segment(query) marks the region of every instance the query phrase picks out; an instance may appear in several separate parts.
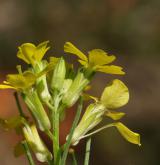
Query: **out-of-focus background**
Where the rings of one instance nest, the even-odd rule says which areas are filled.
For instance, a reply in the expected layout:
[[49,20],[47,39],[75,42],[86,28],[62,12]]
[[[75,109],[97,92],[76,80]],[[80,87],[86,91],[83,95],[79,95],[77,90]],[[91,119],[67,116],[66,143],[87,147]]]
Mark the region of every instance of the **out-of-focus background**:
[[[116,64],[123,66],[127,74],[123,77],[98,74],[93,82],[94,86],[91,93],[98,97],[108,81],[118,77],[128,85],[130,92],[130,100],[127,106],[121,109],[127,114],[122,121],[131,129],[141,134],[141,147],[127,143],[119,134],[115,129],[108,129],[93,138],[93,142],[91,156],[91,164],[96,165],[160,165],[160,107],[159,103],[160,95],[160,0],[68,0],[59,0],[55,1],[47,0],[0,0],[0,81],[4,80],[6,73],[15,73],[15,66],[21,62],[16,57],[17,47],[24,42],[32,42],[36,44],[46,40],[50,40],[50,44],[53,48],[47,54],[52,55],[59,56],[63,54],[63,45],[65,41],[71,41],[82,50],[86,52],[94,48],[100,48],[105,50],[109,53],[117,56]],[[16,165],[27,164],[25,157],[15,159],[12,153],[13,147],[18,139],[14,132],[6,133],[0,130],[0,165]],[[0,117],[5,118],[17,114],[16,106],[12,95],[13,91],[6,90],[0,92]],[[83,141],[77,151],[78,155],[83,159],[83,153],[84,145]],[[67,56],[66,59],[69,60],[72,56]],[[74,56],[71,60],[74,61]]]

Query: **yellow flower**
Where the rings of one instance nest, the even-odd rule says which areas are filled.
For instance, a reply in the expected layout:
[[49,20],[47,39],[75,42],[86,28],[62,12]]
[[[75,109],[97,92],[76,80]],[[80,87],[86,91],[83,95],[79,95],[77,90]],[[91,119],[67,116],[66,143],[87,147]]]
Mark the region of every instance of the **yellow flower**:
[[56,63],[51,62],[40,72],[35,74],[32,72],[28,70],[29,71],[24,71],[23,73],[20,65],[17,66],[17,68],[19,73],[17,74],[8,74],[6,77],[6,81],[3,81],[3,84],[0,84],[0,89],[13,89],[23,91],[29,88],[33,85],[35,84],[36,80],[44,75],[48,72],[52,70],[55,64]]
[[122,71],[122,67],[113,65],[107,65],[113,62],[116,58],[114,55],[109,55],[104,51],[100,49],[94,49],[90,51],[89,50],[88,57],[77,48],[71,43],[70,42],[66,42],[64,46],[64,51],[75,55],[79,57],[79,60],[78,60],[83,66],[87,68],[91,68],[94,71],[98,71],[110,74],[115,74],[124,75],[125,73],[126,72]]
[[46,52],[48,51],[50,47],[47,47],[47,45],[49,41],[46,41],[41,43],[37,46],[33,45],[35,44],[30,43],[26,43],[22,44],[19,48],[19,50],[17,54],[17,57],[21,59],[27,63],[27,64],[31,64],[34,65],[38,60],[38,62],[41,61]]
[[25,90],[32,86],[34,84],[37,77],[33,73],[29,71],[25,71],[24,73],[20,74],[8,74],[6,78],[6,81],[2,82],[5,84],[0,84],[0,89],[10,89],[8,88],[12,89],[21,90]]
[[124,138],[128,141],[132,143],[140,145],[140,135],[129,130],[126,126],[119,122],[113,123],[108,124],[97,130],[92,132],[93,133],[85,134],[99,124],[102,120],[104,115],[114,120],[118,120],[122,118],[125,114],[126,113],[113,111],[112,109],[116,109],[123,106],[128,102],[129,98],[129,94],[127,86],[121,81],[117,79],[115,79],[111,84],[107,85],[103,92],[100,100],[94,97],[88,96],[91,98],[96,101],[95,102],[95,103],[89,105],[85,111],[84,115],[83,115],[81,120],[77,126],[73,135],[72,140],[72,144],[75,145],[82,139],[89,136],[94,134],[106,128],[113,127],[113,126],[117,128],[117,129]]

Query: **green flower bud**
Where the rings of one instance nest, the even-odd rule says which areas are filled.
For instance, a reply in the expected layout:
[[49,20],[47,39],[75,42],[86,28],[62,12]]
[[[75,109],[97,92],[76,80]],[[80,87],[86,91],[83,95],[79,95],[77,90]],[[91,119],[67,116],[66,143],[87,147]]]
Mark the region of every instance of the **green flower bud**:
[[89,80],[85,78],[83,73],[79,72],[73,81],[68,90],[65,94],[62,99],[63,104],[64,104],[68,107],[70,107],[75,104],[75,103],[78,99],[80,95],[83,90],[87,85],[89,82]]
[[27,142],[35,154],[37,159],[41,162],[46,162],[52,159],[52,155],[47,148],[41,139],[38,133],[37,129],[35,125],[30,126],[26,124],[24,128],[23,126],[23,133]]
[[63,58],[60,58],[55,67],[55,69],[54,69],[52,78],[51,83],[51,88],[52,90],[56,89],[56,90],[60,91],[63,85],[66,73],[66,71],[65,62]]
[[104,106],[103,105],[98,103],[93,103],[95,104],[90,104],[87,108],[80,122],[76,128],[73,135],[72,140],[72,144],[74,145],[78,144],[79,140],[89,131],[99,124],[101,122],[102,118],[102,117],[104,114],[106,110]]
[[[46,77],[46,74],[44,74],[36,80],[36,88],[39,96],[42,101],[45,102],[49,101],[51,98],[51,96],[48,89]],[[47,65],[45,61],[40,61],[42,62],[37,63],[34,68],[34,70],[37,74],[41,72]]]
[[30,112],[31,111],[37,122],[41,131],[49,130],[51,127],[50,121],[45,110],[44,109],[42,104],[40,100],[36,91],[32,91],[32,92],[25,94],[27,95],[22,95],[23,98],[25,102],[29,108]]

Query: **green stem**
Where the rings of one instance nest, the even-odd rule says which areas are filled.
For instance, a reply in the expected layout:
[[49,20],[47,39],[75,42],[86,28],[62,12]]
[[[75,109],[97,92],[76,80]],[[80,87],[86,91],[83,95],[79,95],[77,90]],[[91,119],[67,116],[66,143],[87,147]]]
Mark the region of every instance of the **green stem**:
[[87,141],[86,146],[85,156],[84,165],[89,165],[90,149],[91,145],[91,139],[90,137]]
[[52,133],[48,130],[44,132],[46,133],[46,135],[52,140],[53,140],[52,135]]
[[113,123],[109,124],[108,124],[92,132],[85,135],[80,138],[81,139],[83,139],[90,136],[95,134],[107,128],[109,128],[115,126],[115,124]]
[[54,149],[54,160],[56,163],[57,157],[57,156],[59,149],[59,112],[56,111],[58,110],[56,110],[53,117],[54,117],[53,128],[53,135],[55,140],[54,143],[54,147],[53,145]]
[[35,165],[35,164],[32,157],[29,147],[26,141],[24,140],[22,143],[23,146],[26,153],[26,155],[28,159],[30,165]]
[[19,101],[18,94],[17,92],[14,92],[14,95],[15,99],[18,109],[20,116],[21,116],[25,118],[25,114],[24,114]]
[[61,165],[65,165],[66,160],[68,153],[69,147],[70,147],[73,134],[76,127],[80,118],[81,113],[82,109],[83,101],[82,97],[80,97],[80,101],[78,106],[76,115],[71,128],[67,141],[65,145],[64,146],[64,152],[62,158]]
[[52,130],[53,136],[52,134],[53,148],[54,160],[54,164],[56,164],[58,152],[59,150],[59,112],[57,106],[56,107],[51,104],[52,103],[46,102],[47,105],[50,110],[51,110],[52,114],[51,113],[52,117],[51,116],[52,120]]
[[72,154],[73,161],[73,165],[77,165],[77,160],[76,159],[75,152],[70,153]]

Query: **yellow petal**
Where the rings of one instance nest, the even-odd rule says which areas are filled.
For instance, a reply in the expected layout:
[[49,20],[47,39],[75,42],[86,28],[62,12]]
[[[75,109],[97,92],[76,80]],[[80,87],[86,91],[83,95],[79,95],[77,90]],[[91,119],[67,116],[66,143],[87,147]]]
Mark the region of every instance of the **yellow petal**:
[[7,80],[14,88],[23,89],[30,87],[35,82],[36,78],[36,76],[32,73],[28,71],[26,72],[24,72],[23,75],[17,74],[8,74],[7,76]]
[[50,41],[47,41],[43,42],[38,45],[34,54],[34,57],[36,61],[41,61],[46,52],[48,51],[50,47],[47,47],[47,45],[49,42]]
[[98,98],[85,93],[83,93],[83,97],[85,101],[91,100],[91,99],[95,101],[96,102],[98,102]]
[[106,108],[111,109],[115,109],[123,106],[128,103],[129,97],[129,92],[127,86],[121,81],[117,79],[114,79],[112,83],[105,88],[102,94],[101,99],[102,104],[106,106]]
[[119,66],[112,65],[108,66],[109,65],[105,66],[97,66],[96,70],[102,72],[109,74],[113,74],[124,75],[125,73],[126,72],[122,71],[123,68]]
[[23,60],[27,63],[30,64],[34,63],[33,62],[32,56],[33,56],[36,49],[36,46],[34,44],[28,43],[24,43],[26,44],[22,44],[19,48],[19,50],[17,54],[17,57]]
[[42,71],[37,74],[37,78],[42,76],[42,75],[46,74],[52,70],[53,70],[54,66],[55,68],[56,63],[52,62],[51,62],[48,64],[47,65]]
[[17,89],[9,85],[6,85],[0,84],[0,89]]
[[61,58],[54,57],[50,57],[49,59],[51,63],[52,63],[56,64],[59,60]]
[[79,60],[77,61],[82,65],[87,67],[88,66],[88,62],[87,61]]
[[84,91],[87,91],[91,89],[91,85],[87,85],[84,89]]
[[88,61],[88,60],[85,54],[84,54],[77,48],[71,43],[70,42],[66,42],[64,46],[64,51],[78,56],[82,61]]
[[140,135],[139,134],[134,132],[129,129],[123,124],[120,122],[116,123],[114,123],[114,125],[118,130],[123,137],[128,141],[134,144],[139,144],[137,145],[141,146],[140,141]]
[[122,117],[126,114],[122,112],[108,111],[107,111],[105,115],[108,117],[109,117],[114,120],[118,120],[122,118]]
[[25,71],[23,74],[23,78],[24,77],[27,82],[28,80],[28,83],[32,83],[35,82],[36,78],[37,78],[36,75],[29,71]]
[[22,73],[22,69],[21,65],[17,65],[16,67],[19,74],[24,74]]
[[108,56],[106,52],[100,49],[93,49],[95,50],[91,50],[89,53],[89,65],[92,66],[99,65],[103,65],[108,64],[112,62],[116,59],[116,57],[112,55],[110,56]]

